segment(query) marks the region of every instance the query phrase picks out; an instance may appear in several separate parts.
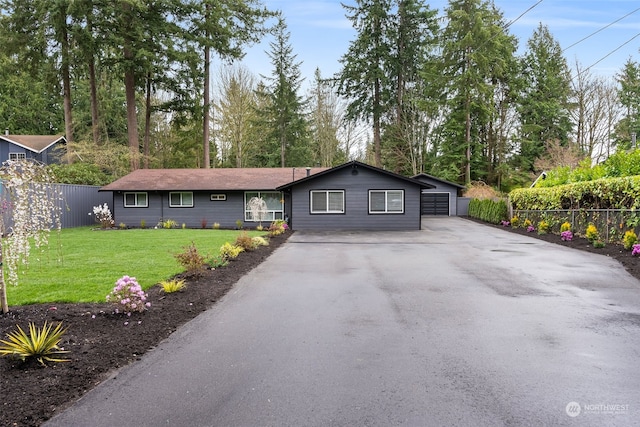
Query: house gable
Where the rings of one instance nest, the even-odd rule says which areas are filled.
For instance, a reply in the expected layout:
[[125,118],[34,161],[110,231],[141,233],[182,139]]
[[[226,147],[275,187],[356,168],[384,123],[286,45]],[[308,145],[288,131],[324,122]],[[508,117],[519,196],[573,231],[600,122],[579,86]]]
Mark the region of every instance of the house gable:
[[18,135],[6,134],[0,136],[0,163],[7,160],[24,159],[31,159],[39,161],[46,164],[59,163],[59,154],[52,152],[61,144],[65,144],[66,140],[64,136],[54,135]]

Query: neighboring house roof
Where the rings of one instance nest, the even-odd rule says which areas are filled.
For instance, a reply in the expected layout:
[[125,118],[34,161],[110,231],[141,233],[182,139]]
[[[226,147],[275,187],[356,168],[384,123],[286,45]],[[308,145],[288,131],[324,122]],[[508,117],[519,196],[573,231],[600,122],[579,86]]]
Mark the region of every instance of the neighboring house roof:
[[[282,185],[307,176],[307,169],[298,167],[294,168],[223,168],[201,169],[139,169],[101,188],[100,191],[224,191],[259,190],[273,190]],[[328,168],[310,168],[308,174],[315,174]]]
[[422,177],[427,178],[431,180],[447,184],[456,187],[460,189],[465,189],[466,187],[462,185],[448,181],[441,179],[425,173],[421,173],[412,177],[415,179],[419,179]]
[[65,137],[60,135],[8,135],[0,135],[0,139],[4,140],[10,143],[14,144],[23,148],[39,154],[59,142],[66,142]]
[[416,184],[423,188],[436,188],[431,184],[427,183],[411,178],[391,172],[357,161],[351,161],[341,165],[337,166],[298,180],[294,182],[290,182],[277,187],[276,190],[282,190],[310,180],[315,179],[320,177],[342,169],[349,168],[355,171],[359,168],[367,169],[398,179]]

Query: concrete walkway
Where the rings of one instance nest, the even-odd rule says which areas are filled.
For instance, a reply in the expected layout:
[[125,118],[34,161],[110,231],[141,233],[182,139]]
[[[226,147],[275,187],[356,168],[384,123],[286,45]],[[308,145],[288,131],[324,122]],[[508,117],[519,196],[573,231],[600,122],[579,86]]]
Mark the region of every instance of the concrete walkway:
[[288,242],[242,280],[220,303],[177,331],[161,345],[96,388],[69,409],[50,421],[46,426],[363,426],[638,425],[640,414],[640,283],[610,258],[576,251],[457,218],[426,218],[424,231],[393,233],[295,233]]

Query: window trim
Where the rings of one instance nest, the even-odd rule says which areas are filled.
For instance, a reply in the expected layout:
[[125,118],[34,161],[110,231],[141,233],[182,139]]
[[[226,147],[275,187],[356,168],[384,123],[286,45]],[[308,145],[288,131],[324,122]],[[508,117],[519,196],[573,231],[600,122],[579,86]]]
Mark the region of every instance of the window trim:
[[[24,152],[9,152],[9,160],[17,161],[18,160],[26,160],[26,153]],[[13,155],[13,159],[12,157]]]
[[[379,215],[400,214],[404,214],[405,210],[405,189],[380,189],[378,190],[369,190],[368,195],[368,213],[372,215]],[[384,200],[385,204],[384,211],[372,211],[372,193],[384,193]],[[401,209],[389,211],[389,193],[393,193],[399,192],[401,195]]]
[[[124,208],[147,208],[148,206],[149,200],[148,193],[146,192],[124,192],[123,197]],[[127,202],[127,195],[134,195],[135,197],[135,202],[137,202],[133,205],[128,205]],[[145,197],[145,204],[139,204],[138,197],[140,195],[144,195]]]
[[[194,205],[194,199],[193,192],[185,191],[172,191],[174,192],[169,192],[169,207],[172,208],[192,208]],[[174,194],[179,194],[180,196],[180,204],[173,204],[172,201],[172,195],[176,195]],[[183,195],[185,195],[186,194],[190,194],[191,196],[191,204],[184,204],[183,199]]]
[[[338,214],[340,215],[345,214],[346,209],[345,190],[327,189],[321,190],[310,190],[309,195],[309,210],[310,214],[329,215],[334,215]],[[323,211],[318,211],[314,210],[313,205],[313,193],[326,193],[326,203],[327,209]],[[340,193],[342,197],[341,196],[341,200],[342,210],[329,210],[329,193]]]
[[[253,223],[268,222],[284,219],[285,217],[284,194],[279,191],[245,191],[243,194],[244,218],[244,222],[255,222]],[[278,194],[280,202],[280,209],[266,209],[266,219],[261,221],[250,218],[251,210],[247,209],[247,205],[249,200],[247,200],[247,194],[257,194],[257,197],[262,197],[261,194]]]

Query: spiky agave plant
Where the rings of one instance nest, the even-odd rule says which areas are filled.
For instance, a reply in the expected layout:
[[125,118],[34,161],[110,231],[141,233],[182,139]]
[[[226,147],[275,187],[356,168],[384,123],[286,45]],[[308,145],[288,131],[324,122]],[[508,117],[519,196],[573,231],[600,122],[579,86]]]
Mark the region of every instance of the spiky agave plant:
[[66,332],[66,328],[63,328],[61,323],[54,327],[46,322],[41,329],[36,327],[34,323],[29,323],[29,331],[28,335],[18,324],[16,331],[8,333],[8,340],[0,340],[0,355],[16,357],[24,361],[29,358],[34,358],[43,365],[47,362],[65,362],[69,359],[62,359],[54,356],[60,354],[69,353],[59,347],[60,342],[64,333]]

